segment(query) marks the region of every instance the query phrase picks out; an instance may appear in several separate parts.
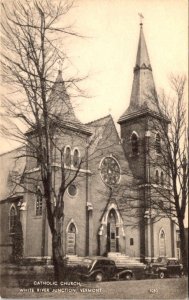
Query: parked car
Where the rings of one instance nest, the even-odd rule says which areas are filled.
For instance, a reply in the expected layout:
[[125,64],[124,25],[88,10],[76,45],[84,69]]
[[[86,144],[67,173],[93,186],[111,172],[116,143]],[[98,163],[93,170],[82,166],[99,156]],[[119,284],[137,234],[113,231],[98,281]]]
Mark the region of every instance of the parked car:
[[145,272],[147,276],[151,276],[156,277],[163,279],[165,277],[178,276],[182,276],[183,274],[183,265],[179,263],[178,259],[177,258],[173,258],[159,257],[156,261],[152,262],[147,265],[146,272]]
[[[114,261],[108,258],[102,257],[90,257],[88,258],[84,258],[81,264],[74,269],[73,271],[80,279],[93,280],[99,282],[103,281],[104,280],[128,280],[132,279],[134,275],[132,269],[125,267],[117,267]],[[144,269],[143,267],[142,273],[144,274]]]

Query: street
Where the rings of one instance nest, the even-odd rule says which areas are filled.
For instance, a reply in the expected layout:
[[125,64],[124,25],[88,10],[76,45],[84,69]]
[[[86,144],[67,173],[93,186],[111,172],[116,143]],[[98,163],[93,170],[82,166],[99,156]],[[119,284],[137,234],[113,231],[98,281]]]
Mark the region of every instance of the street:
[[113,281],[98,283],[93,282],[83,283],[79,285],[75,286],[65,286],[57,287],[41,286],[22,288],[3,288],[1,292],[1,297],[18,298],[59,298],[72,299],[70,298],[79,299],[187,299],[187,277],[182,278],[153,279],[140,280],[122,281]]

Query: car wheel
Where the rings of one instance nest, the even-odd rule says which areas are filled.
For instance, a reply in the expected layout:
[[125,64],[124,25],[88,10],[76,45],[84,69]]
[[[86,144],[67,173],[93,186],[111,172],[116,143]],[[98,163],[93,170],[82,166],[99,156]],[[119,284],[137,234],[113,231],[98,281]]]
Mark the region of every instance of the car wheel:
[[159,278],[162,279],[165,277],[165,273],[162,271],[160,271],[159,274]]
[[103,274],[100,272],[94,275],[96,276],[94,278],[96,282],[102,282],[103,280]]
[[130,273],[126,273],[125,276],[125,280],[131,280],[132,276],[132,274]]

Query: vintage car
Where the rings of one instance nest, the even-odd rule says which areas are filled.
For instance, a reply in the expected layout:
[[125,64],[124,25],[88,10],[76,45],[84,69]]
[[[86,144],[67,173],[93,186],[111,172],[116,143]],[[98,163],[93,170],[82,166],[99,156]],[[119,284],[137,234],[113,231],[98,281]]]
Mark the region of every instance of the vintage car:
[[[93,280],[99,282],[103,281],[104,280],[129,280],[133,278],[134,276],[132,269],[125,267],[117,267],[114,260],[104,257],[91,257],[87,258],[84,258],[81,264],[75,268],[74,273],[82,280]],[[144,274],[144,267],[142,271]]]
[[157,277],[161,279],[162,279],[165,277],[178,276],[182,276],[183,274],[183,265],[179,263],[178,259],[176,258],[172,258],[160,257],[155,260],[147,265],[146,270],[146,275],[152,277]]

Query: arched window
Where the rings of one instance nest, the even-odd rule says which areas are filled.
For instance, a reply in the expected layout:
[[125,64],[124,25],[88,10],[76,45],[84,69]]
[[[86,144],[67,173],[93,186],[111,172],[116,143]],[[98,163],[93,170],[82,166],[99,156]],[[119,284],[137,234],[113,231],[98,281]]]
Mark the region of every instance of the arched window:
[[156,180],[155,178],[156,184],[159,184],[159,172],[160,171],[156,170]]
[[68,145],[65,149],[65,165],[69,167],[71,166],[71,150],[69,146]]
[[132,154],[134,155],[138,154],[138,137],[136,133],[132,133],[131,140]]
[[79,165],[79,153],[78,149],[74,149],[73,158],[73,165],[76,169]]
[[156,153],[161,153],[161,140],[160,135],[158,132],[156,135],[155,145]]
[[14,232],[14,227],[16,223],[17,216],[17,212],[15,207],[13,204],[10,209],[9,216],[9,228],[10,232],[14,233],[12,232]]
[[163,187],[164,184],[164,174],[161,170],[161,181],[160,182]]
[[40,189],[37,190],[36,201],[36,216],[41,216],[42,214],[42,194],[40,190]]
[[164,229],[161,229],[159,235],[159,256],[163,256],[164,258],[166,255],[166,246],[165,237],[165,233]]
[[67,231],[67,254],[74,255],[76,254],[76,228],[74,223],[72,223],[74,222],[70,223],[68,228]]

